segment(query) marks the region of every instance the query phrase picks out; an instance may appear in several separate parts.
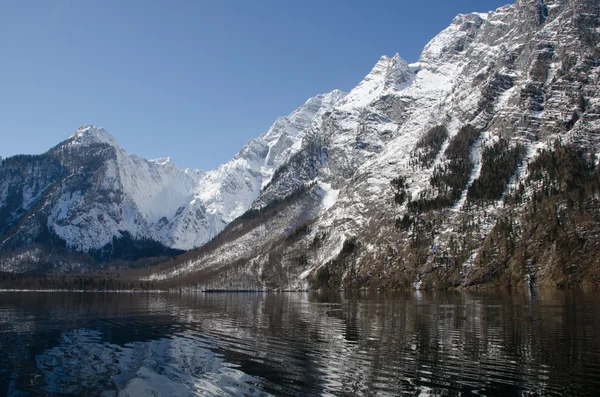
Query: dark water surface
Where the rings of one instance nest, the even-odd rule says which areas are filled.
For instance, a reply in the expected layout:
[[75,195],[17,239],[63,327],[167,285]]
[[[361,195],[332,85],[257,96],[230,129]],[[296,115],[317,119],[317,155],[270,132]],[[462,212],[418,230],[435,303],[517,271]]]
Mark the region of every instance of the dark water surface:
[[416,292],[396,295],[324,294],[309,293],[229,294],[23,293],[0,293],[0,395],[149,396],[234,395],[246,396],[395,395],[511,395],[515,396],[556,395],[571,396],[600,395],[600,293],[593,291],[541,291],[532,296],[527,290],[507,293]]

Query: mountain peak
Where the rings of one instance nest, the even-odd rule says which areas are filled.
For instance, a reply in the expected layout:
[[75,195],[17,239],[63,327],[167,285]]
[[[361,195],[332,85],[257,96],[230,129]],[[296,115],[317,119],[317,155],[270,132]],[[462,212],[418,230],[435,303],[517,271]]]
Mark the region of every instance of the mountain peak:
[[165,158],[160,158],[148,160],[151,162],[161,165],[165,165],[173,162],[171,158],[172,157],[163,157]]
[[84,144],[103,143],[108,144],[115,147],[118,147],[118,144],[114,137],[106,130],[104,128],[91,125],[84,125],[79,127],[75,133],[69,138],[73,143]]
[[378,61],[367,76],[342,100],[343,106],[351,108],[365,106],[387,91],[399,91],[409,86],[412,82],[414,78],[414,73],[405,60],[401,58],[399,54],[395,54],[393,57],[385,56],[380,57]]
[[379,68],[377,67],[387,68],[398,63],[398,62],[402,62],[406,63],[403,58],[398,54],[400,53],[397,53],[391,57],[386,55],[381,56],[376,64],[373,68],[371,73],[375,70]]
[[286,116],[278,118],[268,131],[261,136],[266,142],[273,142],[279,140],[283,131],[286,135],[295,137],[299,133],[306,129],[314,119],[326,111],[331,109],[348,94],[338,89],[334,89],[333,91],[326,93],[319,94],[309,99],[302,105],[296,109],[290,114]]
[[335,89],[328,93],[317,95],[317,97],[322,98],[322,103],[326,103],[331,105],[332,106],[333,105],[342,99],[347,95],[347,93],[343,91],[338,89]]
[[[334,89],[333,91],[326,93],[319,94],[309,99],[301,106],[293,112],[287,117],[293,117],[295,113],[310,111],[315,112],[321,108],[325,108],[329,109],[332,108],[347,95],[347,93],[338,89]],[[305,126],[301,128],[307,128]]]

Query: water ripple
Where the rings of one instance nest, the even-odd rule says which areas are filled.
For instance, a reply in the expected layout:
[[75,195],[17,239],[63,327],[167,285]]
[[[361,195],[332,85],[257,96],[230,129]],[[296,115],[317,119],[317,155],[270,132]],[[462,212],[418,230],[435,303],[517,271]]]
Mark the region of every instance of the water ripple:
[[440,396],[453,395],[576,396],[593,395],[600,387],[600,297],[593,293],[539,292],[534,299],[526,294],[421,292],[417,295],[263,294],[149,295],[90,294],[0,295],[0,392],[9,395],[58,395],[135,396],[139,395],[166,396],[374,396],[405,395]]

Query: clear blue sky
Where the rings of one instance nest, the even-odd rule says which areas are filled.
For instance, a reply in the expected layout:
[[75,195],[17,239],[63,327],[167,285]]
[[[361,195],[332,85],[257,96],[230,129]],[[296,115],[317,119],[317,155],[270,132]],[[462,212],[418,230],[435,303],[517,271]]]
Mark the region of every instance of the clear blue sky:
[[380,56],[398,53],[409,62],[416,61],[424,45],[436,34],[447,26],[456,14],[494,9],[513,0],[305,0],[301,1],[285,0],[0,0],[0,157],[21,153],[41,153],[67,137],[83,124],[103,126],[130,152],[150,158],[171,156],[181,167],[209,169],[230,159],[247,140],[264,132],[278,116],[286,115],[310,97],[337,88],[348,91],[368,73]]

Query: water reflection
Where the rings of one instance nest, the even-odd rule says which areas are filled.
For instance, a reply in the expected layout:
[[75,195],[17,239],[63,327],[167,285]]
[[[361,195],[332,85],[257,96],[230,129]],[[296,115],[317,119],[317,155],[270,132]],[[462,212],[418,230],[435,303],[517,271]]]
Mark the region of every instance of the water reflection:
[[63,332],[58,346],[36,356],[36,362],[43,375],[39,390],[51,393],[63,393],[77,395],[116,395],[125,396],[158,395],[180,397],[199,395],[222,395],[224,391],[234,395],[255,396],[266,396],[251,385],[258,380],[224,364],[223,359],[191,338],[187,338],[185,334],[176,335],[172,338],[163,338],[146,342],[132,342],[121,346],[103,342],[101,332],[84,329]]
[[420,292],[416,294],[325,294],[307,293],[170,295],[152,294],[34,293],[0,294],[0,392],[56,395],[62,393],[76,395],[154,395],[177,396],[202,395],[448,395],[469,394],[502,395],[593,395],[600,387],[600,299],[594,291],[551,291],[499,293]]

